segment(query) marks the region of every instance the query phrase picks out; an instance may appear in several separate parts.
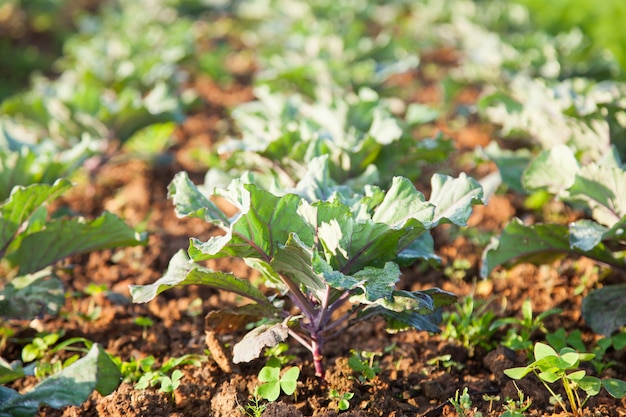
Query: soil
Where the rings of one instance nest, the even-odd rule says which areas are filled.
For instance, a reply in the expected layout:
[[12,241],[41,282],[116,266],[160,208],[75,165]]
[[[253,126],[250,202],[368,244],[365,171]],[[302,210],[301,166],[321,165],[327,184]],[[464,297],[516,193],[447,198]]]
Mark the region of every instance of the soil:
[[[109,250],[72,258],[65,263],[74,267],[63,278],[68,292],[79,294],[67,298],[66,314],[33,322],[15,321],[11,325],[18,331],[17,338],[34,335],[35,329],[49,331],[65,329],[65,338],[81,336],[102,344],[109,353],[126,361],[153,355],[158,363],[187,354],[203,354],[207,350],[204,314],[237,302],[231,295],[200,287],[168,290],[146,305],[131,304],[128,284],[149,284],[160,278],[174,252],[187,246],[189,237],[208,238],[216,231],[200,220],[177,218],[166,194],[167,186],[176,173],[186,169],[197,183],[202,181],[205,168],[197,157],[198,149],[211,150],[225,130],[232,130],[227,110],[238,103],[253,99],[251,87],[242,83],[223,87],[206,78],[198,78],[195,86],[205,103],[178,128],[170,164],[156,165],[141,160],[115,159],[100,168],[94,177],[79,184],[63,198],[62,205],[86,216],[96,216],[106,209],[123,217],[130,225],[145,227],[149,238],[146,246]],[[325,346],[325,383],[316,378],[309,353],[293,342],[287,354],[296,355],[291,364],[302,368],[296,396],[284,396],[267,407],[262,416],[337,416],[337,403],[328,396],[329,389],[354,393],[349,410],[340,414],[351,417],[400,416],[454,416],[458,413],[448,400],[467,387],[473,404],[465,415],[500,416],[503,412],[506,398],[518,399],[518,388],[501,372],[506,368],[525,365],[527,358],[500,346],[491,350],[478,347],[471,352],[453,340],[422,332],[385,333],[381,322],[370,322],[351,328]],[[435,232],[436,250],[444,264],[436,269],[420,265],[405,269],[400,287],[413,290],[440,287],[461,297],[470,294],[487,301],[499,317],[521,317],[520,307],[528,297],[536,313],[559,307],[563,313],[546,319],[547,331],[582,329],[584,340],[591,342],[597,337],[585,325],[580,316],[581,297],[597,283],[603,271],[587,259],[561,259],[547,266],[519,265],[507,271],[497,271],[488,281],[478,278],[483,243],[452,227],[442,227]],[[225,348],[224,356],[210,356],[198,366],[183,365],[184,376],[173,397],[154,388],[139,390],[123,382],[115,392],[105,397],[95,393],[84,404],[59,410],[44,407],[40,416],[181,416],[242,417],[242,407],[249,404],[263,360],[237,366],[229,363],[229,347],[237,336],[218,335]],[[520,198],[511,194],[495,195],[486,206],[475,207],[468,230],[477,230],[481,236],[498,233],[513,216],[541,218],[542,213],[527,213]],[[432,128],[447,131],[461,151],[482,146],[495,139],[494,129],[475,120],[460,126],[442,120]],[[546,389],[530,376],[516,385],[532,402],[526,416],[568,415],[552,405]],[[383,353],[378,359],[381,370],[373,380],[362,382],[346,363],[352,349]],[[436,81],[416,72],[394,80],[397,86],[413,85],[411,100],[425,102],[441,100]],[[479,178],[496,169],[491,164],[470,162],[458,151],[444,167],[432,167],[426,171],[466,172]],[[588,402],[585,415],[626,416],[626,403],[601,394]],[[253,274],[241,260],[213,262],[210,266],[245,276]],[[610,351],[607,358],[618,363],[605,374],[626,380],[623,353]],[[9,361],[19,358],[21,345],[8,343],[0,354]],[[457,259],[468,259],[471,267],[450,278],[449,268]],[[80,294],[91,284],[105,285],[109,292],[89,297]],[[467,105],[478,96],[475,88],[461,93],[457,105]],[[24,392],[37,382],[32,377],[11,386]],[[132,320],[143,316],[151,318],[155,324],[144,329]],[[84,317],[95,308],[102,309],[96,318],[89,320]],[[427,194],[428,175],[417,184]],[[448,54],[442,53],[442,65],[450,65]],[[609,280],[626,278],[609,271]],[[448,367],[440,356],[451,355]],[[539,333],[532,340],[543,340]]]

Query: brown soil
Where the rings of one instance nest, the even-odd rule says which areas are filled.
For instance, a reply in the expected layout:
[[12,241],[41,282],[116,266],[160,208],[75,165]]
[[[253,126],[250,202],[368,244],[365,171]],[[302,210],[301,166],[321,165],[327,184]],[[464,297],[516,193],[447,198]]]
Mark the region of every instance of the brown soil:
[[[172,150],[174,163],[155,167],[137,159],[104,166],[90,183],[80,184],[64,198],[63,204],[90,217],[107,209],[123,217],[133,226],[146,225],[149,238],[147,246],[99,252],[71,259],[72,272],[64,277],[67,291],[82,291],[91,283],[107,285],[109,296],[69,297],[63,317],[47,317],[37,323],[40,330],[66,329],[66,337],[81,336],[102,344],[109,353],[126,360],[154,355],[159,362],[186,354],[203,354],[207,348],[203,316],[212,310],[237,302],[232,296],[201,287],[169,290],[147,305],[130,304],[128,284],[148,284],[160,277],[173,253],[187,247],[189,236],[205,239],[214,231],[202,221],[176,218],[165,191],[175,172],[188,169],[193,179],[200,182],[205,169],[195,156],[197,148],[211,150],[220,133],[229,128],[226,109],[252,98],[250,87],[222,88],[203,78],[196,87],[205,100],[204,108],[188,118],[177,132],[177,144]],[[328,397],[329,388],[355,393],[344,416],[456,416],[456,412],[448,400],[467,386],[474,406],[466,415],[500,416],[507,398],[518,399],[516,387],[501,370],[525,364],[525,358],[501,347],[489,352],[481,347],[472,352],[441,336],[412,331],[393,335],[385,333],[380,322],[359,324],[325,346],[326,383],[322,383],[315,377],[310,354],[294,343],[288,353],[297,356],[292,364],[302,368],[296,396],[283,396],[265,409],[264,416],[337,416],[336,403]],[[580,316],[581,295],[574,294],[584,275],[589,275],[583,295],[599,279],[591,261],[566,259],[542,268],[523,264],[483,282],[477,277],[482,248],[469,237],[448,226],[435,232],[437,251],[442,257],[445,266],[436,270],[420,267],[406,268],[401,287],[408,289],[439,287],[462,296],[470,294],[489,301],[500,316],[520,316],[521,303],[529,297],[536,312],[559,306],[563,313],[546,321],[548,329],[582,329],[586,341],[596,337],[586,328]],[[200,367],[185,365],[182,381],[173,398],[153,388],[139,391],[126,382],[106,398],[95,393],[82,405],[61,410],[41,409],[40,416],[201,416],[226,417],[243,415],[241,408],[249,403],[263,361],[236,366],[228,362],[228,346],[235,339],[220,335],[227,348],[224,357],[209,357]],[[519,197],[507,195],[493,197],[487,206],[476,208],[469,226],[483,234],[497,234],[512,217],[524,213]],[[381,371],[373,381],[360,382],[345,361],[352,349],[380,352],[394,346],[379,358]],[[527,416],[567,415],[550,405],[546,390],[531,377],[516,384],[533,401]],[[491,141],[491,130],[476,123],[455,129],[445,127],[462,150]],[[626,403],[601,395],[588,401],[588,415],[625,416]],[[447,278],[444,267],[462,257],[471,261],[471,268],[461,277]],[[248,277],[251,272],[242,261],[219,261],[210,266]],[[623,353],[608,353],[618,364],[609,370],[611,376],[625,379]],[[21,346],[8,344],[0,355],[9,360],[18,359]],[[132,320],[142,315],[155,321],[145,334]],[[14,321],[19,337],[34,334],[27,322]],[[462,167],[478,177],[493,169],[491,165]],[[95,320],[88,321],[80,316],[93,308],[93,303],[103,310]],[[31,378],[12,385],[21,391],[32,387],[36,381]],[[447,353],[458,366],[445,367],[437,358]],[[425,82],[419,87],[432,90],[432,85]],[[450,164],[448,171],[459,170]]]

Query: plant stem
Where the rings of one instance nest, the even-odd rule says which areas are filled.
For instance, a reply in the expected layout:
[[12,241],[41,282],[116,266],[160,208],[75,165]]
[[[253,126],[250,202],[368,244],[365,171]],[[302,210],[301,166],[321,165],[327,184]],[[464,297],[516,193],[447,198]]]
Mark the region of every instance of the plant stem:
[[318,335],[312,335],[312,345],[313,351],[312,349],[315,371],[315,375],[324,381],[323,357],[321,348],[322,344],[321,338],[318,339]]
[[567,378],[564,375],[563,380],[563,385],[571,407],[574,417],[578,417],[579,415],[578,403],[577,403],[575,398],[570,384]]

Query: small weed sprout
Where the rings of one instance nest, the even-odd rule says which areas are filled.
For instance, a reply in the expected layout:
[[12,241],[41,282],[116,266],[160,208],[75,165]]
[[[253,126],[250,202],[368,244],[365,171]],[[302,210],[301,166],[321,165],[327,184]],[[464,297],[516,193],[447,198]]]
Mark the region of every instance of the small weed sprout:
[[473,356],[476,348],[481,347],[488,349],[493,348],[495,343],[493,337],[496,330],[493,324],[496,318],[495,313],[489,309],[490,302],[481,301],[477,299],[472,295],[468,295],[455,305],[455,311],[443,313],[443,325],[442,338],[456,340],[467,349],[470,356]]
[[381,369],[378,365],[378,361],[374,361],[376,357],[382,356],[382,353],[365,351],[359,352],[352,350],[352,354],[348,360],[348,364],[351,369],[359,374],[358,379],[361,383],[364,383],[370,381],[376,378]]
[[477,409],[472,410],[472,402],[467,387],[465,387],[461,395],[459,395],[459,390],[456,391],[454,398],[450,398],[449,401],[454,407],[459,417],[466,417],[471,415],[475,417],[482,417],[482,413],[475,410]]
[[330,389],[329,394],[329,399],[338,402],[336,406],[338,411],[345,411],[349,409],[350,405],[349,401],[354,397],[354,393],[350,392],[345,392],[340,394],[336,389]]
[[133,321],[133,323],[142,327],[142,339],[147,339],[147,334],[148,328],[152,327],[154,325],[154,321],[148,317],[144,316],[139,316],[141,317],[136,317]]
[[505,346],[513,350],[523,350],[530,351],[532,348],[532,336],[538,332],[545,334],[547,331],[544,324],[545,319],[553,315],[560,313],[561,309],[556,308],[545,311],[536,316],[533,316],[532,304],[530,299],[526,299],[522,306],[522,318],[510,317],[499,319],[494,322],[491,327],[494,329],[500,328],[506,325],[511,325],[502,343]]
[[518,400],[515,400],[508,398],[503,406],[505,412],[500,417],[525,417],[524,413],[529,409],[532,404],[532,400],[529,398],[525,398],[525,394],[517,387],[517,384],[515,384],[517,390],[518,396]]
[[240,406],[240,410],[244,413],[249,417],[261,417],[268,405],[267,403],[262,403],[261,401],[262,399],[258,393],[258,389],[255,389],[249,402],[244,408]]

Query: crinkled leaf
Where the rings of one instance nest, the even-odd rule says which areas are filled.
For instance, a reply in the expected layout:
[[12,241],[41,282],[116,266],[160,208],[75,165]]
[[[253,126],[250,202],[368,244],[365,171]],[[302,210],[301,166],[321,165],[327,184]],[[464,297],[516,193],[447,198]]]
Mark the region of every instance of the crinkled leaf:
[[86,356],[78,360],[58,373],[44,380],[29,391],[22,395],[10,395],[6,401],[0,403],[0,413],[7,413],[11,415],[30,415],[34,416],[41,405],[47,405],[54,408],[60,408],[70,405],[78,406],[87,400],[91,393],[95,390],[103,395],[107,395],[114,391],[121,381],[121,375],[117,366],[99,344],[94,344]]
[[570,247],[570,235],[568,227],[555,224],[538,224],[527,226],[518,219],[514,219],[505,228],[499,238],[493,239],[483,252],[483,264],[481,270],[481,275],[486,278],[496,266],[506,264],[512,261],[529,262],[536,262],[555,255],[571,253],[585,256],[611,264],[617,264],[621,262],[615,259],[610,251],[600,245],[595,247],[591,250],[586,251],[575,247]]
[[19,274],[25,274],[32,273],[68,256],[122,246],[131,246],[145,244],[146,238],[137,233],[121,219],[112,213],[106,212],[94,220],[86,220],[82,218],[72,218],[49,221],[41,230],[27,235],[20,241],[19,247],[14,249],[7,257],[13,263],[19,266]]
[[595,164],[590,164],[582,167],[578,175],[575,176],[575,180],[569,190],[571,197],[584,200],[588,203],[593,212],[593,218],[598,222],[608,227],[612,226],[626,215],[626,171],[618,167],[608,167]]
[[425,201],[423,194],[416,190],[414,186],[408,179],[401,177],[394,177],[391,187],[385,194],[383,201],[375,208],[372,220],[378,223],[384,223],[392,227],[402,228],[409,219],[415,219],[422,223],[428,224],[433,220],[435,208],[433,205]]
[[152,284],[146,285],[130,285],[130,292],[134,303],[140,303],[148,302],[162,292],[168,289],[179,286],[188,285],[205,285],[214,288],[236,293],[255,301],[261,305],[266,307],[267,314],[272,313],[272,305],[259,289],[246,280],[235,277],[233,274],[219,271],[215,271],[192,262],[184,251],[180,250],[171,259],[167,270],[163,277],[162,277]]
[[435,208],[432,222],[436,225],[442,222],[449,222],[459,226],[465,226],[472,211],[472,206],[476,204],[484,204],[483,191],[479,183],[462,172],[458,178],[454,178],[439,174],[432,175],[431,184],[432,191],[429,201]]
[[254,329],[245,335],[243,339],[236,344],[233,349],[233,363],[248,362],[259,357],[265,347],[273,347],[287,338],[289,333],[287,325],[283,323],[279,323],[272,325],[262,325]]
[[55,315],[58,313],[65,303],[65,294],[62,281],[56,276],[52,274],[48,270],[44,270],[37,273],[12,279],[0,292],[0,316],[10,318],[32,319],[45,313]]
[[288,239],[291,232],[297,234],[301,241],[308,246],[313,246],[313,232],[311,228],[297,213],[301,198],[294,194],[289,194],[279,197],[252,184],[244,184],[243,187],[249,198],[249,204],[243,207],[241,212],[231,223],[226,235],[210,238],[206,243],[193,238],[189,251],[190,257],[196,261],[222,257],[251,257],[269,259],[273,257],[278,244],[284,244]]
[[25,187],[21,186],[14,187],[11,191],[9,198],[0,205],[0,253],[5,250],[10,243],[14,238],[24,223],[40,208],[46,203],[55,199],[71,187],[71,183],[64,179],[59,179],[53,185],[41,184],[36,184]]
[[180,217],[185,217],[187,216],[200,218],[208,222],[226,227],[230,224],[228,217],[193,184],[186,172],[178,172],[168,187],[168,196],[172,201],[175,207],[176,214]]
[[619,284],[605,287],[594,290],[583,299],[582,306],[582,314],[587,325],[597,333],[602,334],[608,337],[614,332],[626,325],[626,284]]
[[573,153],[570,148],[564,145],[556,145],[551,148],[543,151],[532,161],[524,173],[522,180],[523,186],[528,190],[545,190],[558,195],[568,189],[574,184],[575,176],[580,170],[579,165]]
[[363,303],[369,303],[374,302],[380,299],[385,299],[391,297],[395,288],[395,284],[399,281],[401,274],[400,269],[396,263],[390,262],[386,262],[383,268],[366,267],[353,274],[353,278],[359,281],[359,287],[363,289]]
[[313,269],[312,264],[312,260],[313,254],[311,248],[306,247],[300,240],[296,234],[291,234],[288,239],[285,245],[279,245],[276,250],[275,255],[269,263],[275,272],[284,275],[305,288],[319,300],[322,300],[326,291],[326,287],[323,281]]

